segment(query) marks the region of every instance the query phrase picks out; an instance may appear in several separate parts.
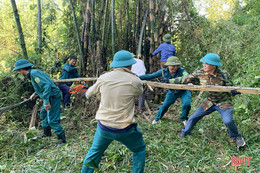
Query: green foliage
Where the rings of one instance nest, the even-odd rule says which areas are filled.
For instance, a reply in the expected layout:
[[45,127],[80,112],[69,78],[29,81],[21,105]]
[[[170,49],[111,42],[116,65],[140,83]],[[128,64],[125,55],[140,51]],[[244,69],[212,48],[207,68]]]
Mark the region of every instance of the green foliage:
[[[153,125],[140,117],[138,118],[138,125],[142,131],[144,139],[146,143],[146,161],[145,172],[234,172],[235,167],[231,165],[231,160],[233,156],[239,157],[244,157],[248,156],[252,157],[249,166],[237,166],[237,172],[259,172],[259,156],[260,152],[259,147],[259,115],[235,115],[234,117],[239,129],[247,143],[247,147],[238,150],[234,144],[229,142],[227,129],[222,122],[221,116],[216,112],[203,118],[194,128],[190,135],[180,140],[178,136],[183,126],[179,119],[179,114],[171,109],[163,119],[161,123]],[[15,121],[12,123],[0,124],[0,170],[10,172],[48,172],[67,173],[80,171],[87,152],[91,146],[96,128],[96,121],[93,121],[93,116],[79,121],[77,125],[71,121],[71,117],[76,118],[77,115],[71,112],[69,117],[62,120],[61,123],[65,128],[68,143],[57,149],[55,148],[57,141],[56,135],[39,140],[34,140],[39,131],[35,129],[27,130],[25,126]],[[98,167],[97,172],[131,172],[132,164],[132,153],[123,144],[113,141],[105,152]]]

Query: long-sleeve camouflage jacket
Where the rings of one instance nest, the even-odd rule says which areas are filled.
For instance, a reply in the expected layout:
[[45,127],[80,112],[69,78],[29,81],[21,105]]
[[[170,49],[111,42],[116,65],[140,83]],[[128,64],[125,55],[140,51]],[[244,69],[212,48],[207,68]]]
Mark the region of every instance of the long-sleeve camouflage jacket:
[[[233,84],[230,78],[230,74],[226,71],[222,69],[218,68],[217,68],[215,72],[211,75],[206,72],[202,69],[194,72],[192,74],[172,79],[169,80],[169,83],[180,84],[186,83],[190,83],[204,85],[228,86],[233,86]],[[217,106],[221,109],[223,110],[227,109],[232,108],[232,104],[231,93],[225,92],[206,92],[207,94],[207,98],[201,105],[201,106],[204,110],[205,111],[210,108],[213,104]]]

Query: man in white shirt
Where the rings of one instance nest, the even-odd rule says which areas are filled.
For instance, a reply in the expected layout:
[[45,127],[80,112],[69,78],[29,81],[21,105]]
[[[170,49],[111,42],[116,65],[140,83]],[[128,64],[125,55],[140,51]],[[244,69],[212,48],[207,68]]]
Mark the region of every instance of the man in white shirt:
[[[136,75],[140,76],[146,74],[146,69],[144,63],[141,59],[135,58],[137,56],[132,53],[132,55],[136,61],[136,63],[132,65],[131,71],[135,73]],[[144,102],[145,100],[145,94],[144,92],[139,96],[138,107],[138,112],[141,113],[145,110]]]

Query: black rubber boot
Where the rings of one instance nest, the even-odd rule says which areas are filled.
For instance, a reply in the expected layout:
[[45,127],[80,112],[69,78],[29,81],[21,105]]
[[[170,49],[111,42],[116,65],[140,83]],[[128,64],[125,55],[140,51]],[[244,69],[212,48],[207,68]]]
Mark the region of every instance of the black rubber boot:
[[58,143],[57,148],[62,145],[66,143],[66,141],[65,132],[64,132],[61,134],[57,135],[58,139]]
[[52,136],[51,129],[51,128],[49,125],[48,127],[44,127],[44,129],[43,127],[44,133],[37,136],[38,140],[39,139],[46,137]]

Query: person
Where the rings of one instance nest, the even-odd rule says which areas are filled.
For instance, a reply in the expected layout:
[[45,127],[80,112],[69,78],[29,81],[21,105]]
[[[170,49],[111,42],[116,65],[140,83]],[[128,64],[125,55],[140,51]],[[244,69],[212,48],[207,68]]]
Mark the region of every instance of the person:
[[113,68],[111,71],[104,74],[99,77],[94,85],[89,88],[88,91],[82,94],[83,98],[88,98],[100,92],[101,96],[100,105],[95,117],[98,121],[97,128],[92,145],[85,158],[84,161],[81,172],[84,173],[89,173],[94,171],[93,167],[97,167],[104,152],[113,140],[119,141],[133,152],[133,166],[132,171],[135,173],[143,173],[145,164],[145,155],[146,145],[142,137],[142,133],[135,122],[134,113],[134,98],[142,94],[143,90],[141,81],[131,70],[131,66],[136,62],[130,52],[125,50],[121,50],[114,54],[112,63],[109,66]]
[[158,54],[159,53],[161,54],[160,63],[161,68],[162,68],[166,67],[164,66],[168,58],[172,56],[176,56],[176,50],[175,46],[171,44],[171,42],[172,38],[170,34],[165,34],[163,38],[164,43],[160,44],[158,48],[150,55],[153,56],[154,56]]
[[[182,130],[180,137],[182,138],[189,134],[192,129],[197,123],[201,119],[205,116],[215,111],[219,112],[222,118],[223,122],[228,129],[230,139],[236,143],[237,147],[242,147],[246,144],[240,133],[237,128],[235,121],[233,119],[233,109],[231,95],[241,94],[232,89],[231,93],[227,92],[210,92],[207,94],[207,98],[189,118],[186,126]],[[208,53],[200,60],[203,64],[203,69],[196,71],[189,75],[169,80],[169,83],[187,83],[191,84],[198,83],[201,85],[207,85],[228,86],[232,86],[233,84],[230,77],[230,74],[226,71],[220,68],[222,65],[220,61],[220,57],[214,53]]]
[[15,67],[12,71],[18,71],[21,75],[26,76],[31,80],[31,82],[35,90],[35,91],[30,97],[31,100],[35,99],[37,95],[38,96],[43,100],[43,105],[40,114],[42,122],[41,126],[43,127],[44,133],[38,136],[38,138],[43,138],[52,135],[51,130],[53,128],[53,132],[57,135],[58,139],[58,147],[63,144],[66,143],[66,139],[64,130],[60,124],[60,111],[61,93],[59,89],[53,82],[48,75],[47,75],[43,72],[37,69],[32,69],[33,64],[31,64],[28,60],[22,59],[19,60],[15,62]]
[[[60,78],[61,79],[67,79],[78,78],[80,77],[77,70],[77,69],[81,68],[79,66],[75,66],[77,62],[77,57],[75,56],[70,56],[69,59],[69,63],[65,63],[62,70],[62,74]],[[63,106],[64,108],[68,106],[69,106],[70,99],[71,93],[69,92],[70,88],[70,86],[74,83],[72,82],[69,82],[65,83],[59,83],[58,86],[62,92],[63,98]]]
[[[141,59],[136,58],[136,54],[135,56],[132,52],[132,55],[136,61],[136,63],[132,65],[131,71],[137,75],[138,76],[146,74],[146,69],[144,63]],[[145,100],[145,94],[144,92],[139,96],[138,103],[138,112],[141,113],[145,110],[144,102]]]
[[[180,116],[180,119],[183,123],[185,126],[187,121],[189,112],[191,108],[191,92],[187,90],[177,90],[167,89],[166,97],[163,104],[159,109],[159,110],[155,118],[152,123],[153,124],[157,124],[158,122],[164,115],[167,111],[170,106],[175,102],[177,98],[181,98],[182,102],[182,112]],[[160,77],[163,75],[164,81],[168,81],[170,79],[183,76],[187,76],[188,74],[186,70],[179,65],[183,65],[182,64],[176,56],[172,56],[168,58],[166,63],[165,64],[167,67],[157,71],[151,74],[146,74],[138,77],[142,80],[148,80]]]

